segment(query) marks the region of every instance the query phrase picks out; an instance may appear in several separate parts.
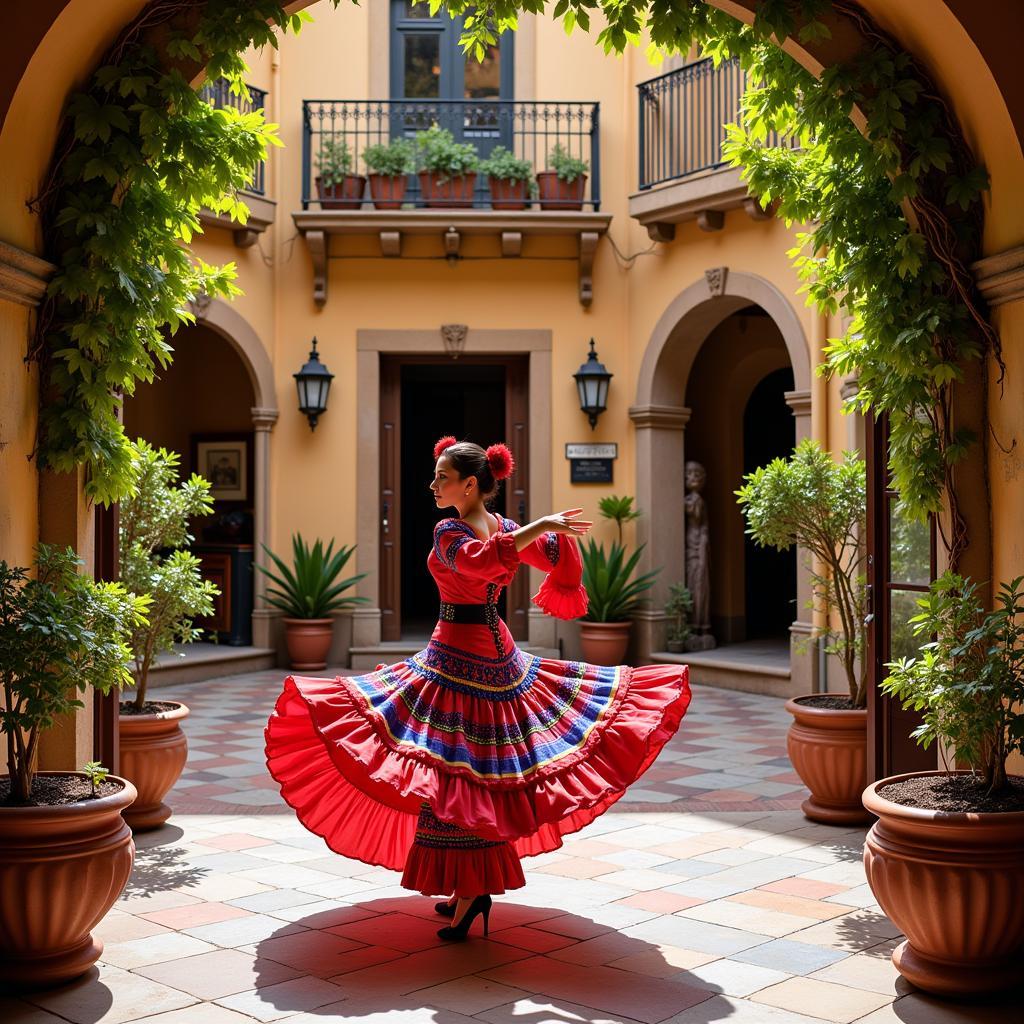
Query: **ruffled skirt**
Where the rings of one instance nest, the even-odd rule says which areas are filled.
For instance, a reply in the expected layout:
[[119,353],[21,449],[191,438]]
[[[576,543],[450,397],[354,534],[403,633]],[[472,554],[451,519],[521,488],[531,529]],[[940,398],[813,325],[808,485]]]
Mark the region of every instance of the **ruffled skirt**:
[[435,822],[453,827],[487,846],[465,851],[484,874],[497,855],[502,878],[479,880],[511,889],[523,884],[510,861],[559,848],[563,836],[578,831],[610,807],[651,764],[678,727],[691,699],[686,666],[605,667],[533,657],[515,648],[503,659],[489,659],[432,641],[425,650],[406,661],[359,676],[328,679],[288,677],[265,730],[267,767],[302,823],[338,854],[407,873],[403,885],[439,894],[465,889],[416,835],[424,805]]

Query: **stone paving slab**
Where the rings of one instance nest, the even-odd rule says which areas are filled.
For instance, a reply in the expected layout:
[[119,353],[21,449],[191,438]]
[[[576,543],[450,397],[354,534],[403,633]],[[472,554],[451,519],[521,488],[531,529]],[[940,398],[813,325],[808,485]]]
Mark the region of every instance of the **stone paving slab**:
[[675,1024],[888,1024],[1002,1024],[1019,1016],[1021,993],[975,1006],[942,1002],[915,991],[893,968],[889,957],[899,937],[866,886],[861,860],[864,830],[810,824],[798,810],[805,793],[784,754],[789,717],[778,699],[695,687],[693,702],[678,734],[649,772],[615,807],[551,854],[524,861],[528,885],[495,901],[490,934],[456,946],[439,943],[433,901],[399,888],[397,875],[337,856],[299,824],[264,769],[261,731],[281,684],[281,672],[265,672],[161,690],[161,695],[188,703],[189,764],[169,799],[175,815],[162,829],[136,837],[136,867],[123,896],[95,931],[107,946],[98,966],[75,983],[45,992],[0,994],[2,1024],[246,1024],[256,1021],[296,1024]]

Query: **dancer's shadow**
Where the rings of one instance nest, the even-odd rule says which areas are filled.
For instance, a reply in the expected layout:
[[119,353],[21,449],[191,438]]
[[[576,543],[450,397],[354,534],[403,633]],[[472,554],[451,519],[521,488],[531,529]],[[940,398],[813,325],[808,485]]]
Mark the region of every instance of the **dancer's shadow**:
[[[483,1014],[497,1022],[513,1014],[497,1009],[515,1002],[515,1024],[579,1024],[583,1021],[622,1017],[654,1024],[713,1000],[699,1020],[722,1021],[733,1012],[718,986],[697,979],[682,964],[687,954],[672,948],[672,915],[661,917],[646,938],[633,937],[577,914],[554,908],[495,902],[488,939],[483,938],[480,920],[475,921],[466,942],[445,943],[435,933],[447,922],[433,911],[434,901],[417,895],[373,900],[294,919],[308,931],[272,935],[256,945],[256,992],[246,994],[245,1008],[258,1016],[299,1011],[335,1019],[410,1012],[432,1011],[432,1024],[444,1024]],[[281,964],[306,976],[280,983]],[[726,954],[707,955],[708,962]]]

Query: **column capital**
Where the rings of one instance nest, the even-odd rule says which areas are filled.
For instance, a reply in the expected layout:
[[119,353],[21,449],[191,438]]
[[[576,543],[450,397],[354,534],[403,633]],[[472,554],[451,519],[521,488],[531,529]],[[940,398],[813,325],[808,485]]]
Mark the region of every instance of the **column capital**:
[[38,307],[45,295],[47,284],[57,269],[54,265],[33,254],[7,243],[0,242],[0,298],[29,307]]
[[279,416],[278,410],[274,408],[268,408],[252,407],[251,411],[253,426],[256,431],[264,431],[268,432],[272,430]]
[[784,392],[784,399],[795,417],[804,416],[810,416],[812,407],[812,399],[810,389]]
[[684,431],[691,415],[691,411],[688,407],[659,405],[630,406],[629,415],[637,429],[658,429]]
[[973,263],[971,267],[979,290],[991,307],[1024,298],[1024,246],[1018,246],[986,257]]

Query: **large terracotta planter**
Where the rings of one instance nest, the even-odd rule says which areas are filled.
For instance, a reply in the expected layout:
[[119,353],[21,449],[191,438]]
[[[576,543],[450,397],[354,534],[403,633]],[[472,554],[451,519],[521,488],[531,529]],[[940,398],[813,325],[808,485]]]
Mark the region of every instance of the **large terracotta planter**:
[[298,670],[317,670],[325,668],[332,639],[333,627],[333,619],[298,619],[285,617],[283,621],[286,631],[285,636],[286,644],[292,668]]
[[143,831],[159,827],[171,816],[173,810],[162,800],[179,778],[187,759],[187,740],[179,724],[190,714],[187,705],[168,701],[177,705],[172,710],[148,714],[119,716],[120,772],[133,783],[138,792],[137,800],[123,815],[133,831]]
[[[108,781],[122,781],[125,787],[118,793],[81,802],[55,806],[0,807],[0,982],[20,987],[40,987],[65,983],[87,971],[103,953],[103,943],[89,934],[121,894],[130,875],[134,857],[133,837],[120,812],[136,798],[136,789],[129,781],[108,775]],[[39,772],[38,776],[81,774],[60,772]]]
[[628,621],[624,622],[592,622],[584,620],[580,622],[580,634],[583,658],[586,663],[604,666],[622,665],[627,650],[632,622]]
[[942,772],[919,772],[882,779],[864,790],[863,803],[878,819],[868,833],[863,856],[868,883],[885,913],[907,937],[892,954],[893,963],[906,979],[919,988],[943,996],[969,996],[1007,988],[1020,983],[1024,930],[1024,812],[990,813],[951,813],[895,804],[877,791],[890,783],[927,775],[946,775]]
[[556,171],[543,171],[536,174],[540,207],[546,209],[581,210],[585,193],[587,174],[582,175],[571,182],[566,182],[560,179]]
[[529,200],[527,182],[522,180],[508,179],[503,179],[490,176],[488,180],[491,196],[491,204],[493,209],[516,210],[524,210]]
[[[427,207],[467,208],[473,206],[475,185],[477,175],[474,171],[463,175],[445,177],[434,172],[423,171],[419,172],[420,191]],[[438,179],[444,177],[443,181]]]
[[866,782],[867,713],[865,709],[834,710],[801,704],[794,698],[786,702],[785,708],[795,717],[787,736],[787,751],[794,768],[812,795],[801,804],[804,815],[813,821],[835,825],[854,825],[870,823],[871,817],[864,809],[861,798]]
[[407,178],[404,174],[395,176],[375,173],[370,173],[369,178],[370,193],[376,209],[400,209],[404,200],[407,188]]
[[361,204],[366,181],[366,177],[359,175],[345,175],[341,182],[328,187],[323,186],[321,176],[317,175],[315,181],[321,209],[357,209]]

